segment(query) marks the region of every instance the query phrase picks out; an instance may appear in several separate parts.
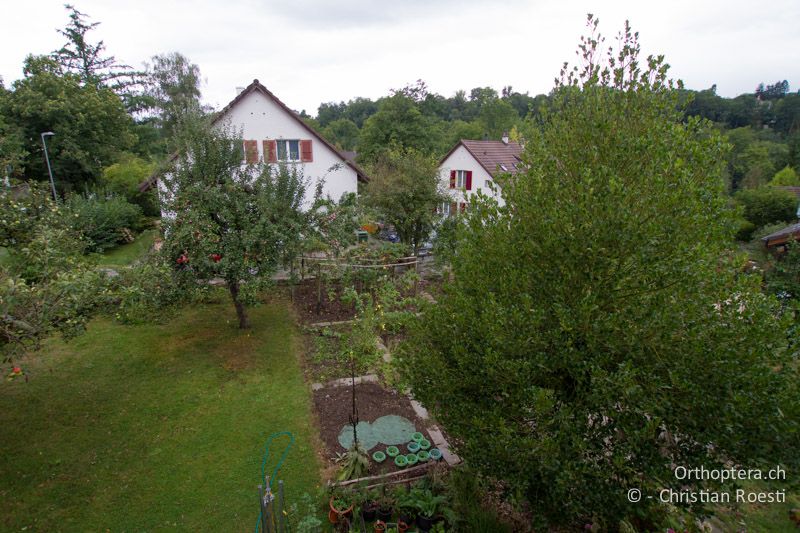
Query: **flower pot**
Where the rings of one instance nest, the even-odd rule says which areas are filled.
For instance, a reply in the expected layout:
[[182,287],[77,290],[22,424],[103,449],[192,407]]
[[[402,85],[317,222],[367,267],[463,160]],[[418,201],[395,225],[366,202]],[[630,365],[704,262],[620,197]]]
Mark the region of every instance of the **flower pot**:
[[416,464],[419,460],[417,455],[412,453],[406,455],[407,466],[412,466]]
[[377,518],[379,522],[384,522],[384,525],[391,520],[393,508],[389,507],[379,507],[377,511]]
[[431,460],[436,461],[440,460],[442,457],[442,453],[438,448],[434,448],[429,451],[429,455]]
[[416,516],[407,512],[401,512],[398,518],[398,522],[401,522],[407,525],[409,524],[413,524],[415,520]]
[[430,453],[424,450],[421,450],[416,454],[419,462],[423,463],[428,461],[430,457]]
[[434,519],[429,517],[425,517],[420,515],[421,516],[417,516],[416,523],[420,531],[427,532],[433,527],[434,523]]
[[386,458],[386,454],[381,451],[377,451],[372,454],[372,456],[373,460],[377,463],[382,463]]
[[386,450],[386,455],[389,457],[394,457],[398,456],[399,452],[399,451],[398,447],[394,446],[388,446]]
[[407,466],[407,459],[405,455],[397,455],[394,459],[394,461],[395,465],[401,468],[403,468]]
[[337,509],[334,505],[334,499],[335,498],[331,497],[329,504],[330,509],[328,515],[329,521],[333,524],[338,523],[342,517],[346,517],[351,515],[353,508],[352,502],[349,507],[343,510]]
[[420,447],[419,443],[415,441],[413,441],[408,443],[406,447],[410,453],[415,453],[419,451]]
[[399,520],[397,524],[397,529],[399,533],[405,533],[409,528],[410,527],[405,521]]
[[424,439],[424,435],[420,432],[414,432],[412,435],[412,440],[416,442],[419,442]]
[[375,520],[377,515],[378,507],[376,502],[369,501],[364,504],[361,511],[361,515],[365,522],[371,522]]
[[431,442],[426,439],[421,439],[423,440],[419,441],[419,445],[421,450],[428,450],[431,446]]
[[374,532],[377,533],[381,533],[386,531],[386,524],[382,521],[379,520],[375,523],[374,528]]

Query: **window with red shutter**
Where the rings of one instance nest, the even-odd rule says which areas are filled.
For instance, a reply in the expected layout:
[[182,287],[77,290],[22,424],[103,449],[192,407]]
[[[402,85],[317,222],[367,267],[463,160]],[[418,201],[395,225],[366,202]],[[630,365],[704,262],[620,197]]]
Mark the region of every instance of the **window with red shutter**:
[[301,162],[313,162],[312,142],[311,140],[300,140]]
[[253,164],[258,162],[258,149],[256,140],[245,140],[244,143],[245,163],[249,164]]
[[472,171],[466,171],[466,185],[465,187],[468,191],[472,189]]
[[277,162],[277,144],[275,140],[263,140],[263,150],[265,155],[268,162],[272,163]]
[[460,205],[460,212],[462,212],[462,213],[466,211],[466,203],[462,202]]
[[456,171],[451,169],[450,174],[450,186],[451,190],[456,188]]

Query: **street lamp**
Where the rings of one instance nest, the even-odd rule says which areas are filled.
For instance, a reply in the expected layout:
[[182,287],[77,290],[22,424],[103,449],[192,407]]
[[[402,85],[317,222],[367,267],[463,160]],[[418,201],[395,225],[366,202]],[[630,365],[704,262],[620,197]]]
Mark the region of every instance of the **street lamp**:
[[51,187],[54,201],[57,201],[56,189],[55,188],[53,176],[48,154],[46,142],[46,137],[54,136],[55,134],[50,131],[41,133],[42,142],[44,147],[44,151],[46,159],[48,170]]

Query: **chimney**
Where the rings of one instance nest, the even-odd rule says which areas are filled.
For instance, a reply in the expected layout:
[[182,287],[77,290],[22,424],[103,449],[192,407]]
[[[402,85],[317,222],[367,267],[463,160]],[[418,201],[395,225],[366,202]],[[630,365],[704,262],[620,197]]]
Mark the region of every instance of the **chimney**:
[[246,87],[240,87],[238,86],[235,88],[236,92],[236,96],[237,96],[243,92],[245,88]]
[[508,145],[509,141],[509,136],[508,132],[504,132],[502,135],[501,140],[505,145]]

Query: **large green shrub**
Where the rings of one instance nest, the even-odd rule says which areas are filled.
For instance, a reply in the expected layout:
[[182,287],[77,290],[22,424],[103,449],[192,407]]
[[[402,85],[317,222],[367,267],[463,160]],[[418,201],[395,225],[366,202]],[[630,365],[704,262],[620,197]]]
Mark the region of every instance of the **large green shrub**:
[[[468,211],[452,257],[453,278],[435,304],[424,310],[400,361],[416,398],[429,407],[457,444],[456,451],[480,473],[504,480],[511,492],[527,497],[543,530],[551,523],[565,523],[570,530],[591,522],[596,530],[616,530],[625,518],[639,530],[656,530],[666,517],[659,490],[699,490],[702,481],[676,478],[675,466],[718,468],[730,461],[745,468],[798,460],[798,371],[786,344],[787,321],[778,314],[776,301],[761,294],[759,277],[742,275],[739,263],[726,261],[733,228],[721,174],[726,145],[714,131],[698,119],[683,119],[661,57],[639,63],[637,39],[627,28],[621,37],[619,54],[603,60],[601,39],[595,34],[582,41],[583,70],[565,71],[554,93],[553,112],[545,115],[541,129],[529,131],[521,172],[502,183],[506,206],[476,200]],[[628,489],[642,490],[640,502],[628,500]]]
[[114,194],[122,196],[142,209],[143,214],[147,216],[159,216],[160,212],[155,187],[143,192],[138,187],[155,171],[156,165],[134,156],[126,155],[116,163],[104,169],[99,182],[103,189]]
[[795,219],[799,201],[795,196],[787,191],[768,186],[755,189],[746,189],[738,192],[735,197],[736,201],[743,206],[743,217],[757,227],[779,222],[787,222]]
[[95,194],[73,195],[67,201],[68,214],[75,230],[85,237],[89,251],[101,252],[125,241],[126,231],[131,232],[139,231],[143,228],[142,211],[140,207],[129,202],[123,197],[114,195],[106,196]]

